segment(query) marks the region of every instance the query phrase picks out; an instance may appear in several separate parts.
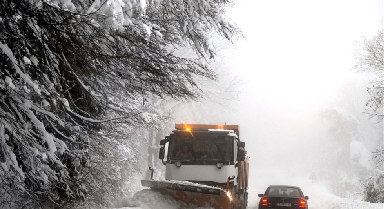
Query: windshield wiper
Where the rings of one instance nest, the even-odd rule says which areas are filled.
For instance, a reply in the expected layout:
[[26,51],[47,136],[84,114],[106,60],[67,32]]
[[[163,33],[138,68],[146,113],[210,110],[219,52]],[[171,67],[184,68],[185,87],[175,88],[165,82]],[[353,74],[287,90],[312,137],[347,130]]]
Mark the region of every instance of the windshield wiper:
[[224,156],[222,152],[219,147],[220,146],[217,146],[215,142],[213,143],[219,152],[219,153],[221,157],[223,163],[224,161]]

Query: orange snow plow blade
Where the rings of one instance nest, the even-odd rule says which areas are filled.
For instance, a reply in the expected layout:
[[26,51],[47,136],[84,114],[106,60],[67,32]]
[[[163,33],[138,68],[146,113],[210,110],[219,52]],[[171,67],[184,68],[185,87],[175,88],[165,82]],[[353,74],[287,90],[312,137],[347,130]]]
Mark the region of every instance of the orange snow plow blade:
[[146,180],[142,180],[141,182],[143,186],[153,189],[157,190],[161,193],[167,195],[171,197],[177,201],[181,201],[185,203],[189,206],[198,207],[212,207],[216,209],[229,209],[231,205],[231,201],[230,198],[224,190],[220,188],[211,187],[204,185],[180,181],[162,181]]

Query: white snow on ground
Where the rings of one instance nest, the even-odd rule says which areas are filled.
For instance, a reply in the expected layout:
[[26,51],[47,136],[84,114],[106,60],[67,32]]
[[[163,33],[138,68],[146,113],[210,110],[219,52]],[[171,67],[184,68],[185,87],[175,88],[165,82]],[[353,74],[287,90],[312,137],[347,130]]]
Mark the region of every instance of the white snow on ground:
[[[294,185],[301,187],[305,195],[309,196],[308,204],[310,209],[384,209],[384,203],[371,203],[355,200],[345,198],[341,198],[329,192],[327,188],[320,182],[316,183],[312,183],[306,182],[306,185]],[[120,202],[120,207],[116,206],[116,208],[123,209],[171,209],[188,208],[186,204],[177,202],[170,197],[159,193],[153,190],[145,189],[140,191],[133,195],[133,197],[125,199],[121,204]],[[254,188],[249,191],[249,205],[248,209],[258,209],[258,203],[260,199],[257,195],[259,193],[264,193],[266,188],[262,187]]]
[[[346,198],[342,198],[332,194],[325,185],[321,182],[312,183],[304,181],[304,185],[296,184],[293,186],[300,186],[305,196],[306,195],[309,196],[308,205],[310,209],[384,209],[384,203],[370,203]],[[266,187],[264,188],[259,188],[251,190],[249,194],[249,209],[257,209],[260,198],[256,195],[260,193],[264,193]]]
[[[248,204],[248,209],[257,209],[260,198],[259,199],[258,194],[263,193],[269,185],[289,185],[298,186],[303,190],[304,195],[309,196],[308,204],[310,209],[384,209],[384,203],[370,203],[355,199],[357,198],[361,198],[361,194],[351,195],[351,198],[342,198],[335,195],[331,192],[334,189],[331,182],[322,181],[312,182],[307,175],[303,176],[299,176],[283,173],[278,170],[270,168],[268,172],[259,172],[254,175],[250,184]],[[140,209],[171,209],[188,208],[186,204],[181,202],[177,202],[170,197],[149,189],[145,187],[144,189],[134,194],[130,198],[126,198],[120,203],[115,205],[115,208],[120,208],[127,209],[131,208]]]
[[179,207],[179,203],[172,199],[172,198],[157,192],[150,189],[143,189],[145,190],[140,191],[134,195],[132,199],[138,203],[139,203],[140,207],[144,209],[157,208],[157,209],[164,208],[170,208],[170,209]]
[[[124,209],[171,209],[190,208],[188,205],[182,202],[177,202],[173,199],[170,197],[166,195],[164,195],[156,191],[149,189],[145,189],[136,193],[131,197],[124,200],[115,206],[115,208]],[[204,207],[204,209],[208,209],[208,207]],[[120,205],[122,207],[117,207]],[[195,207],[191,206],[193,207],[191,208],[197,208]],[[198,208],[203,209],[203,207]]]
[[368,169],[372,169],[372,164],[371,162],[372,156],[371,152],[367,149],[363,143],[355,140],[353,140],[350,144],[350,157],[352,161],[356,160],[362,166]]

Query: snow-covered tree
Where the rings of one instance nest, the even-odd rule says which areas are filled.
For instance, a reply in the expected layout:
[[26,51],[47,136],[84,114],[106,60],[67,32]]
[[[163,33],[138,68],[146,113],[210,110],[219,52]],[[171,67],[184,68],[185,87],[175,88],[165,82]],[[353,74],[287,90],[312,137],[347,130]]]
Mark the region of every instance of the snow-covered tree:
[[365,190],[365,199],[370,202],[384,202],[384,193],[382,192],[384,187],[384,153],[383,140],[382,124],[384,117],[384,40],[384,31],[381,29],[371,38],[364,39],[360,47],[357,51],[356,56],[357,64],[353,67],[359,72],[367,73],[373,77],[373,78],[367,89],[370,96],[366,103],[367,109],[367,113],[371,116],[376,116],[381,125],[381,143],[377,147],[373,153],[373,160],[376,164],[376,169],[368,179],[364,182]]
[[328,172],[329,176],[334,180],[332,188],[339,195],[345,196],[362,193],[363,189],[360,182],[365,181],[370,174],[374,173],[374,164],[372,160],[372,152],[383,142],[382,127],[382,123],[377,123],[377,121],[370,120],[368,115],[364,114],[365,102],[369,96],[365,89],[365,87],[369,81],[365,78],[356,78],[346,82],[339,88],[338,95],[333,104],[333,106],[323,110],[322,115],[323,120],[327,126],[330,139],[328,141],[329,145],[325,147],[324,153],[325,159],[322,166]]
[[376,164],[376,170],[375,168],[364,182],[363,180],[364,192],[364,197],[365,201],[376,203],[380,202],[384,204],[384,151],[384,147],[380,146],[373,154],[373,159]]
[[[236,27],[224,18],[225,6],[232,4],[230,0],[201,0],[197,1],[179,0],[98,0],[92,1],[70,0],[28,0],[14,1],[6,0],[0,2],[0,161],[0,207],[5,208],[23,207],[28,208],[59,206],[64,207],[69,201],[85,199],[90,192],[90,183],[84,181],[84,172],[88,171],[88,181],[96,180],[99,176],[86,167],[96,159],[91,157],[102,148],[108,148],[103,141],[107,134],[99,136],[96,131],[106,129],[106,123],[115,124],[123,123],[132,127],[155,124],[161,121],[163,116],[158,102],[167,97],[180,100],[197,99],[202,93],[196,78],[215,80],[216,74],[206,65],[206,59],[215,56],[215,49],[210,40],[213,31],[229,40],[237,36],[239,32]],[[174,51],[181,47],[191,47],[196,54],[196,60],[175,55]],[[114,172],[106,167],[100,166],[95,170]],[[113,150],[122,143],[113,142],[109,148]],[[105,155],[101,152],[97,157]]]
[[381,121],[384,117],[384,79],[384,34],[383,30],[379,30],[376,35],[369,39],[365,39],[360,47],[357,51],[356,56],[357,63],[354,67],[357,71],[373,75],[374,78],[367,89],[370,95],[370,97],[366,104],[368,108],[368,113],[372,116],[376,116]]

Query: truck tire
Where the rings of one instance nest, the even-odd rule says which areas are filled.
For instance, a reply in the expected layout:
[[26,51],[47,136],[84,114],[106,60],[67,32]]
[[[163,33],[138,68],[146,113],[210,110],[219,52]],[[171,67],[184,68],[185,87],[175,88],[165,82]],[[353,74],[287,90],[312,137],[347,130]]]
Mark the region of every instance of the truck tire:
[[239,192],[239,199],[241,202],[241,209],[246,209],[248,205],[248,193],[246,189]]
[[248,192],[246,192],[248,191],[244,192],[244,209],[247,208],[248,204]]

